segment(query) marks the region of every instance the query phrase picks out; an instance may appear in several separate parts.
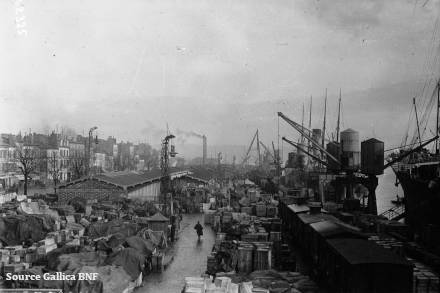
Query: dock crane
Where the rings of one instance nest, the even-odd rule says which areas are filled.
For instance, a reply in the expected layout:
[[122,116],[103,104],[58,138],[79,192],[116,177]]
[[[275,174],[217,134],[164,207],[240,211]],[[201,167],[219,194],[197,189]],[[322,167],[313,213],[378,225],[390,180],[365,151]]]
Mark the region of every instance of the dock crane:
[[271,156],[274,161],[275,159],[274,153],[273,155],[272,153],[268,147],[261,141],[260,142],[261,146],[264,148],[267,153]]
[[327,162],[312,154],[301,147],[297,144],[290,140],[284,137],[282,137],[282,140],[285,141],[296,148],[300,151],[303,152],[309,156],[316,161],[327,166],[330,165]]
[[[331,154],[322,146],[320,142],[318,142],[311,137],[310,134],[303,130],[304,128],[299,124],[293,121],[282,113],[283,112],[278,112],[278,116],[280,117],[284,120],[301,134],[310,142],[316,147],[320,150],[340,166],[342,165],[338,159],[336,158]],[[307,153],[308,155],[308,152],[304,152]]]
[[249,159],[250,158],[249,154],[255,141],[256,140],[257,140],[256,147],[257,145],[258,157],[258,162],[260,166],[261,164],[261,157],[260,146],[259,133],[258,128],[257,131],[255,133],[249,146],[245,156],[241,164],[241,166],[244,166]]

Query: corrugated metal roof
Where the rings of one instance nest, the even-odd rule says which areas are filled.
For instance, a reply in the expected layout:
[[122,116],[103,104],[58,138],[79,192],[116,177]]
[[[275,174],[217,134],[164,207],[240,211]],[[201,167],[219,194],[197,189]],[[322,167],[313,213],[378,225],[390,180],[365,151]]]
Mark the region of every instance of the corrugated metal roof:
[[161,170],[153,170],[148,172],[143,173],[133,172],[116,172],[104,173],[93,177],[101,181],[119,186],[126,188],[133,187],[137,185],[157,180],[160,180],[161,176]]
[[[152,170],[145,172],[135,172],[131,171],[129,172],[125,171],[111,172],[101,174],[91,177],[84,177],[74,181],[58,186],[61,188],[81,182],[88,180],[97,180],[106,183],[111,184],[124,189],[134,188],[136,186],[159,180],[162,178],[161,170]],[[170,176],[182,176],[190,172],[181,169],[173,168],[169,172]]]
[[351,264],[389,264],[411,266],[413,265],[408,261],[402,257],[382,247],[371,241],[367,241],[362,239],[355,239],[339,238],[337,239],[328,239],[327,242],[330,246],[348,262]]

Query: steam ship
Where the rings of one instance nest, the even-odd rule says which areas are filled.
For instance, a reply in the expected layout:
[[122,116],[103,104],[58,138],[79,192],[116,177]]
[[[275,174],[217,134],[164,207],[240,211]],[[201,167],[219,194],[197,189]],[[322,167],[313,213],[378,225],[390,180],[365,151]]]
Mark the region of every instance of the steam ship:
[[[427,150],[423,149],[415,152],[404,162],[392,166],[394,172],[404,192],[404,205],[405,209],[404,216],[405,222],[411,230],[421,241],[424,244],[431,247],[439,247],[440,243],[440,218],[438,215],[440,203],[440,179],[439,175],[440,167],[440,158],[438,155],[429,153]],[[440,253],[440,249],[438,249],[437,253]]]
[[[404,206],[405,210],[403,215],[406,223],[415,237],[419,242],[433,249],[431,250],[440,256],[440,218],[438,214],[440,205],[440,156],[439,151],[440,143],[438,138],[439,128],[440,90],[438,82],[429,98],[425,111],[430,113],[435,106],[435,98],[437,102],[436,132],[435,137],[424,143],[421,138],[422,136],[420,129],[427,128],[428,121],[419,121],[417,113],[416,103],[414,97],[414,110],[416,121],[416,127],[411,145],[419,145],[408,152],[412,153],[402,161],[391,166],[397,178],[397,184],[400,184],[404,192]],[[400,153],[405,152],[401,148]],[[427,149],[432,146],[432,150]]]

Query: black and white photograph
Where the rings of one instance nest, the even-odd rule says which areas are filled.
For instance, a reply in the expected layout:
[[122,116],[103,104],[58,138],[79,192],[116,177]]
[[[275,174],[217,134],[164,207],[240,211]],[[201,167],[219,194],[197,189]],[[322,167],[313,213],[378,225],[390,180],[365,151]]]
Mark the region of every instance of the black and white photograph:
[[0,293],[341,293],[440,293],[440,0],[0,0]]

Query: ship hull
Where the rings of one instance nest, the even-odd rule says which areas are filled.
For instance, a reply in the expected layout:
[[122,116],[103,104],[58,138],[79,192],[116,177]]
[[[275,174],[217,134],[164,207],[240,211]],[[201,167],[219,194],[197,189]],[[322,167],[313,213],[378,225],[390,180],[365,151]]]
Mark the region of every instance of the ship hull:
[[434,183],[438,180],[436,173],[437,165],[430,166],[423,166],[423,169],[419,169],[417,175],[411,174],[407,171],[394,170],[404,192],[405,218],[405,222],[412,232],[421,235],[428,225],[440,226],[439,208],[440,200],[438,184]]

